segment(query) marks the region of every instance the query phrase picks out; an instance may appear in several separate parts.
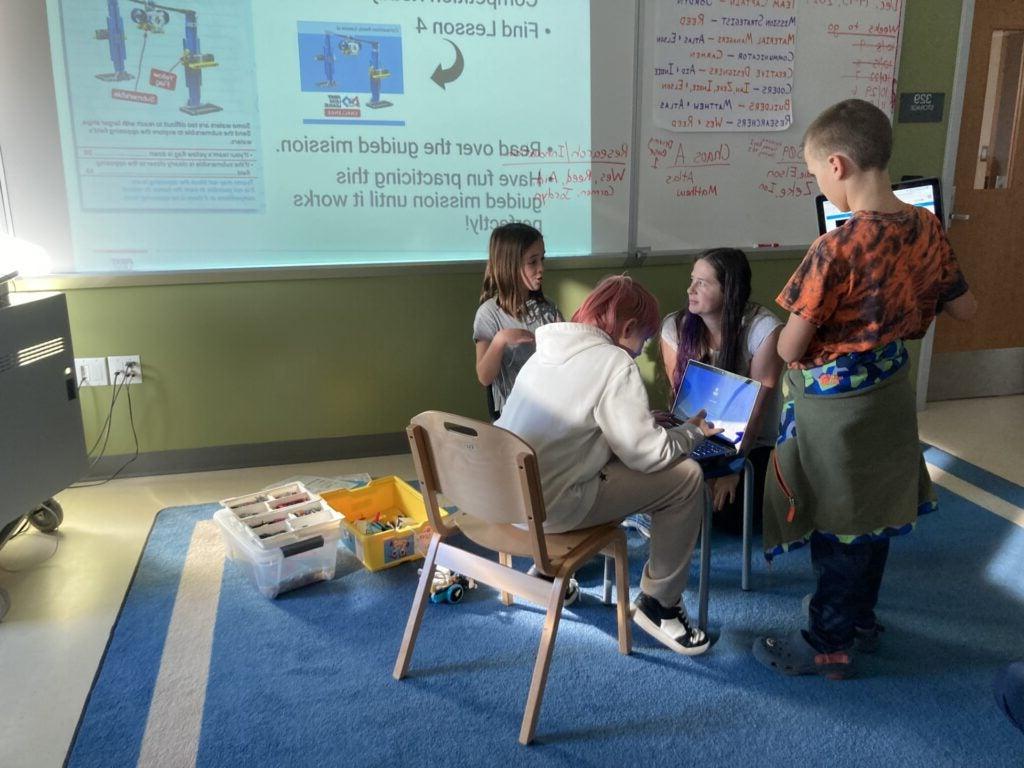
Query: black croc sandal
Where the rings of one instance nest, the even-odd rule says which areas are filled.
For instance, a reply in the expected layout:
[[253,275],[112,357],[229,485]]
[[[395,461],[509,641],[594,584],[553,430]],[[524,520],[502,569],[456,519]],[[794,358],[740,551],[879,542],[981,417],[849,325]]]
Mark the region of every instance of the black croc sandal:
[[853,656],[847,651],[839,651],[831,653],[823,653],[816,650],[807,640],[801,629],[785,637],[758,637],[753,644],[753,654],[758,661],[767,667],[787,676],[793,676],[817,674],[832,680],[846,679],[854,675]]

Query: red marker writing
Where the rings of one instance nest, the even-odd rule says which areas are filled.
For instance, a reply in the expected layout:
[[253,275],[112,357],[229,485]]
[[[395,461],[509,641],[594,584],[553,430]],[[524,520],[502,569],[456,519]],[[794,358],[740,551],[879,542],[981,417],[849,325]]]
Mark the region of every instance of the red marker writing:
[[766,243],[757,243],[755,247],[760,248],[777,248],[781,247],[779,243],[775,242],[770,242]]

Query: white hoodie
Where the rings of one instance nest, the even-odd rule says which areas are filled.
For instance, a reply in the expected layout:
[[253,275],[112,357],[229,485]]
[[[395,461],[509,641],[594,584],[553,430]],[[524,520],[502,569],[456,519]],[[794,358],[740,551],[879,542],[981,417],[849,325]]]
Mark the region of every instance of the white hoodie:
[[647,473],[665,469],[692,451],[704,438],[698,427],[689,424],[667,430],[657,425],[651,413],[648,396],[636,364],[627,351],[617,346],[607,334],[592,325],[575,323],[552,323],[536,329],[536,352],[522,368],[496,425],[516,434],[532,446],[537,454],[547,515],[545,530],[556,533],[578,528],[597,497],[600,470],[615,456],[631,469]]

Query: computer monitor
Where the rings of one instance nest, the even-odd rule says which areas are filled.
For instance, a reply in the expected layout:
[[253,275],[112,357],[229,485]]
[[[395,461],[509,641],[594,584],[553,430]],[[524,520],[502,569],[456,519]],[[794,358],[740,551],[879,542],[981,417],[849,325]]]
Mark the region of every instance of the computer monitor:
[[[935,214],[944,226],[941,198],[941,186],[938,178],[921,178],[897,183],[892,186],[894,194],[901,200],[909,204],[923,207]],[[842,225],[850,216],[850,212],[842,212],[822,195],[817,195],[816,204],[819,234],[824,234]]]

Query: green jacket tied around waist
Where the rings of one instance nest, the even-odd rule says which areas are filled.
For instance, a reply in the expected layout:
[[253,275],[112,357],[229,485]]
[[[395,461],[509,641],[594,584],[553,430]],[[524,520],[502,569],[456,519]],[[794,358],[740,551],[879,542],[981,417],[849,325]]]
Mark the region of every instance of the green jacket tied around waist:
[[783,380],[784,399],[791,399],[796,426],[795,435],[781,441],[774,451],[765,484],[763,533],[766,558],[805,544],[813,532],[831,535],[842,543],[909,532],[919,513],[935,509],[935,499],[918,438],[915,395],[909,380],[909,365],[903,365],[885,379],[850,391],[811,394],[805,391],[805,372],[788,369]]

